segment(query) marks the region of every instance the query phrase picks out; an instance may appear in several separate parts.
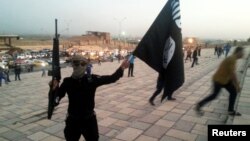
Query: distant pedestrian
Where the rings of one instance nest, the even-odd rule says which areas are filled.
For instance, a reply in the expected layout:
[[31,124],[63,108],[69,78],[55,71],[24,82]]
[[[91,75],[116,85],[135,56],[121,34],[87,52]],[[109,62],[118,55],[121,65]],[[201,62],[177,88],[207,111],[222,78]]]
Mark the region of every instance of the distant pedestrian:
[[218,47],[218,52],[217,50],[218,57],[219,59],[221,55],[225,53],[224,52],[222,45],[221,47]]
[[5,65],[4,74],[5,72],[7,82],[11,82],[9,76],[9,63],[7,63],[6,67]]
[[33,72],[34,70],[34,64],[30,64],[30,71]]
[[134,62],[135,56],[133,55],[131,55],[131,57],[129,61],[129,66],[128,73],[128,77],[134,77],[133,73],[134,71]]
[[221,54],[225,55],[224,54],[224,50],[223,46],[220,47],[221,49],[220,48]]
[[221,47],[218,47],[217,51],[217,55],[219,59],[220,58],[221,52]]
[[45,77],[46,75],[46,73],[45,68],[42,68],[42,75],[40,76]]
[[87,69],[86,67],[86,72],[87,76],[91,76],[91,73],[93,65],[91,64],[90,60],[88,60]]
[[27,70],[27,72],[31,72],[30,66],[29,65],[25,65],[25,70]]
[[15,71],[15,82],[18,78],[18,80],[22,80],[20,78],[21,69],[21,65],[19,64],[15,64],[14,73]]
[[98,65],[101,65],[101,60],[99,56],[98,59]]
[[228,111],[229,115],[235,115],[239,116],[242,115],[234,110],[234,106],[237,94],[237,92],[240,92],[241,88],[240,89],[239,83],[237,79],[236,72],[235,73],[237,60],[243,57],[244,53],[243,51],[244,51],[242,47],[237,47],[232,55],[227,58],[223,60],[218,69],[213,76],[212,81],[213,79],[213,93],[199,102],[198,103],[195,109],[196,110],[198,114],[202,114],[201,109],[205,104],[215,99],[218,95],[221,89],[221,88],[225,88],[229,93],[230,94],[229,99]]
[[201,56],[201,46],[198,46],[198,56]]
[[218,55],[218,46],[216,45],[214,49],[214,55]]
[[121,57],[121,55],[119,54],[117,55],[118,63],[120,63]]
[[4,70],[1,66],[0,69],[0,87],[2,84],[2,78],[4,80],[7,85],[8,83],[8,82],[5,75]]
[[192,56],[192,52],[191,48],[189,48],[187,49],[187,53],[185,61],[186,62],[189,58],[190,62],[192,61],[191,56]]
[[198,65],[198,49],[197,46],[193,52],[192,56],[193,60],[193,62],[191,66],[192,67],[194,67],[194,64]]
[[230,44],[228,42],[224,47],[225,53],[225,57],[227,57],[229,52],[231,48]]

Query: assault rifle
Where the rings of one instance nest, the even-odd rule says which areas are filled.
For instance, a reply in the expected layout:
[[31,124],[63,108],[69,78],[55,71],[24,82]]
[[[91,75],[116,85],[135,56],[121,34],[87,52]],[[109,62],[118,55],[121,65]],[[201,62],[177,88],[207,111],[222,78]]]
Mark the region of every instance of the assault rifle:
[[[59,86],[53,86],[54,84],[53,85],[54,80],[57,80],[59,85],[59,83],[61,78],[60,64],[59,59],[59,36],[57,32],[57,19],[55,19],[55,37],[53,39],[53,44],[52,61],[52,83],[50,85],[50,89],[48,95],[48,119],[51,119],[55,106],[57,106],[59,104],[57,99],[57,95],[59,88]],[[53,87],[56,87],[54,90]]]

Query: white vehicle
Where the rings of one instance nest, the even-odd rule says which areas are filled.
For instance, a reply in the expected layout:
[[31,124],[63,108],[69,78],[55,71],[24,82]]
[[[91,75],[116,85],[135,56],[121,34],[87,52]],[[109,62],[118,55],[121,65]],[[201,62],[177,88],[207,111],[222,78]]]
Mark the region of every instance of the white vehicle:
[[8,55],[9,54],[5,54],[1,57],[0,58],[3,60],[7,60],[12,59],[12,56]]
[[[64,60],[60,59],[59,62],[61,64],[66,63],[66,60]],[[48,64],[52,64],[52,58],[46,62],[50,63]]]
[[0,67],[4,69],[5,69],[5,67],[7,63],[8,62],[2,61],[0,63]]
[[33,64],[33,60],[32,60],[27,59],[23,61],[27,64]]
[[65,60],[61,60],[60,58],[59,63],[62,64],[67,62]]
[[25,59],[27,57],[24,55],[19,55],[18,54],[17,59]]
[[37,66],[38,67],[44,67],[50,65],[48,63],[42,60],[33,60],[33,65]]

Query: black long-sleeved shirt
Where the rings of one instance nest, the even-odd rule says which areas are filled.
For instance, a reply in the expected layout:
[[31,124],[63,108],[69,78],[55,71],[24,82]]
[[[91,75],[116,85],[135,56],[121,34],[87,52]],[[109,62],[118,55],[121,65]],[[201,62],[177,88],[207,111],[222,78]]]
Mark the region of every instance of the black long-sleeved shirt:
[[198,52],[198,51],[199,50],[195,49],[192,56],[193,58],[197,58]]
[[64,79],[60,87],[59,88],[59,95],[60,99],[64,97],[66,93],[67,93],[69,101],[68,110],[68,114],[77,117],[83,117],[93,113],[95,105],[95,101],[94,101],[96,89],[99,86],[112,83],[116,81],[121,77],[123,76],[123,70],[120,68],[116,70],[116,72],[111,75],[97,76],[99,75],[91,75],[91,81],[89,76],[85,75],[81,78],[79,79],[75,79],[71,77],[68,77]]

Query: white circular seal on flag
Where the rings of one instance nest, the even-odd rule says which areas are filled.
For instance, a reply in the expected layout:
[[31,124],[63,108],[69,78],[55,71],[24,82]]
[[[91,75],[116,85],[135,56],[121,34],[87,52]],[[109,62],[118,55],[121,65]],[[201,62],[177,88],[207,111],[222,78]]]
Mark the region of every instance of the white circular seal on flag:
[[173,40],[171,36],[167,39],[167,40],[164,47],[163,54],[163,68],[166,69],[174,54],[176,45],[174,40]]

